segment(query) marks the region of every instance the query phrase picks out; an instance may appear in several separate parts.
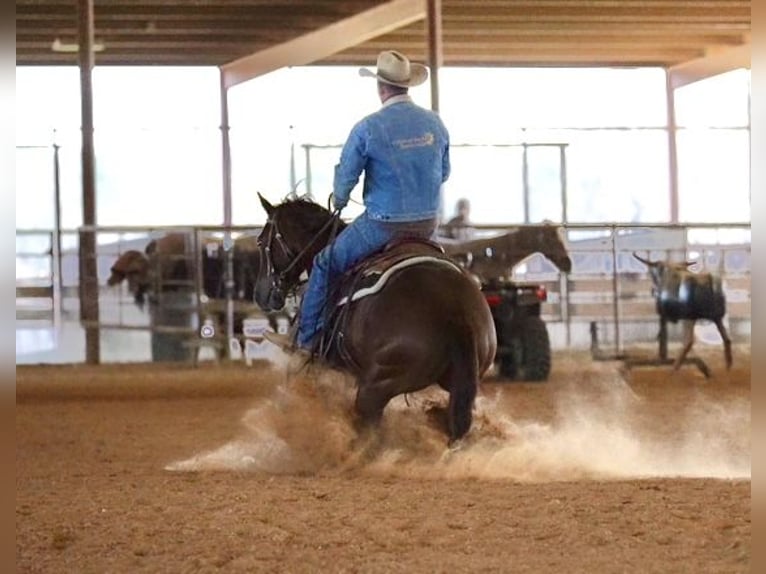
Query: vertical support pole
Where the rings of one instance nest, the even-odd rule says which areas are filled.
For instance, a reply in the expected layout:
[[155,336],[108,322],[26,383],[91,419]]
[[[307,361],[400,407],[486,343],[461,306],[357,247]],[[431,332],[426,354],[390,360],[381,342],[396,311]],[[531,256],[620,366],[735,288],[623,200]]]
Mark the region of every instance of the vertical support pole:
[[309,197],[313,198],[312,179],[311,156],[311,144],[303,144],[305,155],[305,179],[307,194]]
[[81,99],[83,218],[83,228],[80,232],[79,242],[81,319],[85,326],[85,360],[87,364],[100,364],[100,344],[98,286],[96,250],[96,194],[93,125],[92,72],[94,65],[94,19],[93,0],[78,0],[78,32],[79,48],[78,55],[80,75]]
[[52,239],[53,277],[53,302],[54,324],[57,328],[61,323],[61,318],[63,307],[63,274],[62,253],[61,230],[61,197],[60,174],[60,147],[57,140],[56,133],[54,129],[53,156],[54,192],[54,230]]
[[559,299],[560,315],[565,327],[565,342],[567,347],[570,347],[572,343],[571,336],[571,323],[570,304],[569,281],[568,274],[559,273],[559,283],[560,301]]
[[[197,318],[197,333],[192,336],[192,344],[194,339],[200,340],[202,333],[202,327],[205,323],[205,315],[203,305],[203,295],[205,295],[204,266],[204,260],[207,254],[203,255],[203,242],[201,239],[202,229],[195,227],[190,230],[192,247],[190,257],[193,279],[193,285],[192,290],[194,298],[192,305]],[[193,366],[198,366],[201,346],[191,345],[192,363]],[[193,320],[189,322],[193,325]]]
[[[751,105],[752,93],[752,74],[748,74],[747,108],[747,114],[748,152],[750,160],[752,166],[754,155],[753,157],[752,138],[752,109]],[[749,205],[753,206],[752,198],[753,180],[752,175],[754,170],[751,168],[748,174],[748,185],[749,193],[748,195]],[[765,12],[761,12],[762,15]]]
[[529,187],[529,177],[528,154],[528,145],[525,141],[522,145],[522,180],[523,187],[522,192],[523,196],[524,222],[526,225],[530,222]]
[[231,234],[232,216],[231,156],[229,116],[228,111],[228,90],[226,86],[223,70],[220,70],[221,127],[222,143],[223,208],[224,230],[223,249],[226,310],[226,346],[230,357],[230,343],[234,335],[234,304],[233,300],[234,288],[233,253],[233,242]]
[[289,164],[290,172],[290,187],[291,193],[295,193],[297,185],[297,179],[295,159],[295,149],[294,132],[294,128],[291,124],[289,127],[290,139],[290,166]]
[[[568,188],[566,154],[567,144],[559,144],[559,161],[561,196],[561,216],[564,235],[568,235],[566,227],[568,223]],[[566,311],[563,317],[566,327],[566,343],[567,347],[571,347],[571,319],[569,307],[569,274],[563,274],[560,278],[561,292],[562,298],[560,303],[561,309]]]
[[675,114],[675,93],[672,85],[670,72],[666,70],[666,85],[667,117],[669,174],[670,210],[670,223],[679,223],[679,190],[678,169],[677,146],[677,128]]
[[427,7],[428,35],[429,47],[428,45],[430,76],[431,100],[431,109],[436,112],[440,110],[438,73],[442,63],[443,58],[442,49],[442,19],[441,0],[428,0]]
[[615,342],[615,356],[619,356],[621,347],[620,317],[619,300],[619,292],[616,245],[616,235],[617,227],[611,224],[611,253],[613,270],[612,271],[612,285],[613,307]]
[[566,152],[567,144],[559,144],[560,166],[560,183],[561,191],[562,213],[562,224],[568,224],[568,192],[567,185],[568,183],[566,169],[567,171]]

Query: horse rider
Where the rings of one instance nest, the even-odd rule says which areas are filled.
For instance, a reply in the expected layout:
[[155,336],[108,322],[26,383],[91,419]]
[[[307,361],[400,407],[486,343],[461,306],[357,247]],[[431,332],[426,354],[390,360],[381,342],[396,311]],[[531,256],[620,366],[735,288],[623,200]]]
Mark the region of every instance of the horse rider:
[[295,341],[289,336],[270,333],[268,339],[289,352],[310,352],[321,329],[330,283],[364,258],[380,250],[390,241],[400,238],[432,238],[437,227],[442,185],[450,175],[449,134],[438,114],[415,104],[408,93],[409,88],[424,83],[428,76],[427,66],[412,62],[398,51],[386,50],[377,56],[377,70],[359,69],[360,76],[376,78],[381,108],[355,124],[343,147],[339,162],[335,167],[332,200],[335,210],[342,210],[349,200],[350,194],[364,171],[363,200],[365,211],[347,226],[337,237],[314,258],[307,288],[302,301]]

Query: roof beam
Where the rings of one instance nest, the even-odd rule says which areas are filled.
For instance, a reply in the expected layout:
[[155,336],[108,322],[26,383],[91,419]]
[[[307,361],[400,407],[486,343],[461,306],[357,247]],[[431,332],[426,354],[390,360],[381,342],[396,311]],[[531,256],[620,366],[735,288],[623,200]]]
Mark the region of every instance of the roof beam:
[[[701,47],[698,55],[703,55],[703,47],[724,46],[739,46],[742,39],[733,37],[667,35],[648,37],[633,37],[596,34],[578,36],[554,35],[523,35],[513,36],[497,33],[462,33],[443,35],[443,43],[453,50],[474,47],[478,44],[483,47],[501,49],[507,46],[518,48],[543,46],[550,47],[561,47],[563,52],[582,44],[592,47],[613,47],[617,48],[632,47]],[[137,43],[161,49],[167,44],[184,44],[192,48],[209,46],[213,48],[225,46],[236,53],[244,55],[271,46],[278,35],[263,35],[244,30],[238,31],[221,30],[213,31],[173,31],[149,34],[138,31],[119,31],[101,30],[97,36],[98,41],[108,44],[110,49],[117,49],[124,46]],[[29,43],[51,44],[51,38],[57,38],[62,42],[76,43],[76,31],[59,30],[58,33],[16,32],[16,47],[24,47]],[[377,39],[375,43],[384,42],[394,46],[415,45],[420,48],[424,41],[422,34],[406,35],[395,33]]]
[[736,46],[730,46],[709,50],[706,55],[672,66],[668,70],[670,85],[675,89],[697,81],[739,68],[750,68],[751,62],[751,43],[747,42]]
[[[535,47],[529,46],[521,48],[510,46],[500,50],[466,45],[457,50],[453,51],[448,43],[444,45],[444,66],[556,66],[565,67],[569,65],[606,66],[625,66],[632,65],[664,67],[692,59],[699,55],[700,51],[694,48],[663,49],[648,46],[634,49],[626,48],[620,49],[608,47],[592,48],[586,45],[579,47],[570,47],[565,53],[559,48]],[[350,52],[326,57],[320,64],[352,64],[363,65],[369,62],[386,45],[405,51],[414,59],[424,61],[427,48],[413,44],[380,44],[372,42]]]
[[426,0],[392,0],[386,3],[360,13],[294,39],[222,65],[224,87],[228,88],[280,68],[292,65],[303,65],[311,63],[426,17]]

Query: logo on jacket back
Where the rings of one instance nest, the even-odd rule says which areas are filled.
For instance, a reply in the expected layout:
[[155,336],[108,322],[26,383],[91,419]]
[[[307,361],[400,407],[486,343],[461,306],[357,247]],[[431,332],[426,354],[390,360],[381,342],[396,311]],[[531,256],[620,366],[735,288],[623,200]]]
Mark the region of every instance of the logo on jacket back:
[[434,144],[435,138],[434,134],[430,132],[427,132],[419,137],[395,140],[393,142],[394,145],[400,149],[406,149],[431,146]]

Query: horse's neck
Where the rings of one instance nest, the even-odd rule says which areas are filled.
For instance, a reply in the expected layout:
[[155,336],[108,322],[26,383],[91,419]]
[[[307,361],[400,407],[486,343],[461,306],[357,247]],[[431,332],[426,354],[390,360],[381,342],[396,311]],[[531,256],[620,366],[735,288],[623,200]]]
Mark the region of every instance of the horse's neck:
[[541,252],[541,248],[534,236],[533,231],[527,228],[520,227],[513,230],[507,234],[508,246],[508,251],[516,263],[536,253]]
[[310,273],[313,265],[313,261],[317,254],[328,245],[343,229],[346,225],[340,220],[336,232],[332,235],[332,229],[324,227],[329,223],[329,220],[324,220],[321,225],[317,225],[315,221],[313,224],[307,222],[304,229],[309,229],[311,230],[301,242],[301,247],[300,251],[306,250],[305,260],[303,261],[304,271]]

